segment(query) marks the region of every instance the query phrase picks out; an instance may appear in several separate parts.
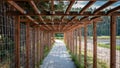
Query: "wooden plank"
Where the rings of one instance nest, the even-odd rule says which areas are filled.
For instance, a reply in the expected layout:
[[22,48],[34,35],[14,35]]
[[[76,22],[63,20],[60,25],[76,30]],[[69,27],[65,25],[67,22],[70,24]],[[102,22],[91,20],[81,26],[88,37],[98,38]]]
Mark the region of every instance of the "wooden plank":
[[111,16],[110,29],[111,33],[110,31],[110,68],[116,68],[116,16]]
[[15,62],[15,66],[16,68],[20,68],[20,17],[18,16],[14,18],[16,18],[15,21],[16,19],[15,24],[16,27],[15,28],[15,58],[16,58]]
[[30,54],[29,56],[30,52],[30,25],[28,21],[26,24],[26,68],[29,68],[29,58]]
[[97,68],[97,28],[96,30],[97,25],[96,24],[98,23],[94,22],[93,23],[93,68]]

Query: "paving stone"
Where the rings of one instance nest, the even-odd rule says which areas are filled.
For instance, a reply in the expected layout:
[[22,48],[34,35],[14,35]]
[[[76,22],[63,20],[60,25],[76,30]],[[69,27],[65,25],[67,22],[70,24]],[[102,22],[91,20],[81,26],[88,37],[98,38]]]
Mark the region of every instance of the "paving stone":
[[67,51],[65,44],[64,45],[63,41],[59,40],[56,40],[54,45],[47,57],[45,58],[42,65],[41,64],[41,68],[76,68],[73,61],[72,61],[68,52]]

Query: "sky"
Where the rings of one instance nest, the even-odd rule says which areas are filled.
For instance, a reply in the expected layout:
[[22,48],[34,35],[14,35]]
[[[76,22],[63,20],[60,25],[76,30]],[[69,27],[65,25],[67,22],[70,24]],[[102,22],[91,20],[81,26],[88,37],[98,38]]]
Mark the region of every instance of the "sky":
[[[75,4],[71,7],[74,8],[78,8],[83,7],[90,1],[79,1],[76,3],[73,3]],[[106,3],[108,1],[97,1],[91,6],[89,7],[92,8],[98,8],[102,5]],[[119,1],[115,3],[106,8],[106,9],[111,8],[113,8],[117,6],[120,6],[120,1]]]

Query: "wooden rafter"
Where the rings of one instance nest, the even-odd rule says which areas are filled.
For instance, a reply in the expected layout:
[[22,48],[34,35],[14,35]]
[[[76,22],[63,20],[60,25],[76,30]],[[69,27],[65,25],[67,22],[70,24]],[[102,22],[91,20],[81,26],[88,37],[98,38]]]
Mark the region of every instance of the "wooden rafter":
[[[8,3],[17,9],[20,13],[25,14],[26,14],[26,11],[23,9],[13,1],[8,1]],[[27,18],[35,24],[38,24],[38,22],[34,20],[31,16],[27,15],[26,16]],[[44,29],[48,30],[45,28],[44,28]]]
[[[54,14],[54,0],[51,0],[51,14]],[[52,23],[52,27],[54,31],[55,30],[54,23],[54,21],[50,22]],[[53,20],[54,18],[54,16],[50,18]]]
[[[89,3],[78,13],[81,14],[82,13],[88,8],[96,1],[94,0],[93,0],[89,1]],[[76,19],[77,16],[75,16],[70,20],[72,21],[68,22],[68,24],[75,19]],[[66,24],[63,28],[63,31],[66,27]]]
[[89,1],[87,5],[79,12],[79,14],[83,14],[83,12],[87,9],[93,4],[94,4],[95,1],[91,1],[93,0]]
[[[23,14],[26,14],[26,11],[23,9],[13,1],[8,1],[8,3],[14,7]],[[38,24],[38,23],[34,21],[34,19],[27,15],[26,17],[30,20],[36,24]]]
[[120,6],[118,6],[108,11],[107,13],[110,14],[120,9]]
[[96,14],[100,12],[100,11],[112,4],[116,2],[116,0],[111,0],[109,1],[97,9],[92,13]]
[[[74,1],[71,1],[67,8],[65,12],[65,14],[69,14],[69,12],[71,9],[75,1],[76,0],[72,0]],[[62,16],[61,19],[63,23],[63,20],[65,16]],[[61,22],[60,21],[59,28],[60,29],[61,29],[60,24],[61,26]]]
[[[36,5],[35,4],[33,0],[31,0],[30,3],[33,8],[34,9],[36,13],[40,14],[40,12]],[[45,26],[49,29],[51,29],[44,21],[42,17],[40,16],[38,16],[39,18],[42,22],[43,23],[47,25]]]
[[[45,13],[37,14],[31,12],[24,14],[21,13],[16,11],[7,11],[7,15],[12,16],[10,15],[15,16],[27,16],[25,15],[34,16],[108,16],[115,15],[120,16],[120,12],[115,11],[110,14],[107,14],[103,11],[99,12],[98,14],[94,14],[89,11],[86,11],[82,14],[77,13],[79,12],[69,12],[69,14],[64,14],[64,12],[55,12],[55,14],[50,14],[49,12]],[[111,8],[111,10],[112,10],[112,9]],[[109,12],[109,11],[108,10],[108,12]]]
[[93,22],[93,21],[97,22],[98,21],[102,21],[102,19],[98,17],[94,17],[90,20],[85,20],[87,21],[80,20],[84,22],[85,22],[84,24],[80,23],[82,24],[79,24],[72,26],[65,30],[63,31],[70,31],[81,27],[85,27],[84,26],[85,23],[88,24],[94,23]]
[[79,24],[77,21],[75,24],[71,26],[67,26],[62,30],[66,30],[66,28],[69,29],[70,27],[70,29],[75,26],[76,28],[76,26],[81,24],[80,23],[82,24],[82,22],[87,21],[89,20],[85,20],[89,18],[87,17],[83,17],[80,19],[79,23],[80,22]]

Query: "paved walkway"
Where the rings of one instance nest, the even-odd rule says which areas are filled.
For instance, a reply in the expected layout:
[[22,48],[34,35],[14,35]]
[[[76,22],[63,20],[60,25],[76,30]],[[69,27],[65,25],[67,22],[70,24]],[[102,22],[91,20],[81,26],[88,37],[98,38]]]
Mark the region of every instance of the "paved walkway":
[[62,41],[58,40],[56,40],[54,45],[52,49],[48,55],[44,60],[42,66],[41,64],[41,68],[75,68],[75,66],[71,59],[69,54],[68,53],[64,43]]

